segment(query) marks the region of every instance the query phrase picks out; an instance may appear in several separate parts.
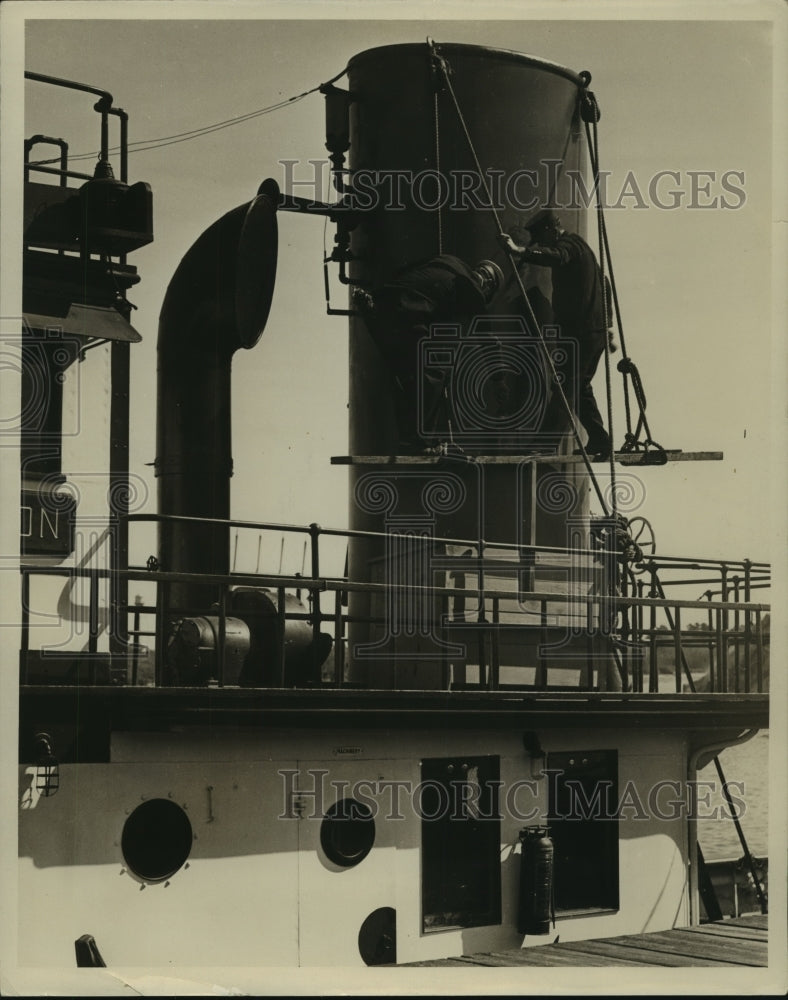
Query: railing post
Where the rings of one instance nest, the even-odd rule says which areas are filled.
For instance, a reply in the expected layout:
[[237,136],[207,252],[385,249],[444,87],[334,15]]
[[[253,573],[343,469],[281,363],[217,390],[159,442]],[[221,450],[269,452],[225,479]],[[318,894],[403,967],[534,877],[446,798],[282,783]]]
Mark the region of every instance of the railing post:
[[[708,629],[709,639],[707,645],[707,649],[709,656],[709,669],[710,691],[714,691],[714,679],[716,667],[715,658],[715,645],[712,636],[715,628],[712,608],[710,607],[708,613]],[[712,600],[713,595],[711,590],[707,590],[703,596],[707,598],[710,605]]]
[[547,599],[540,599],[540,641],[537,653],[537,664],[535,678],[535,685],[537,689],[546,689],[548,680],[547,660],[543,652],[547,645],[548,638],[547,631]]
[[277,647],[278,655],[277,674],[280,687],[285,688],[286,672],[285,640],[286,626],[286,597],[284,588],[280,587],[277,590],[277,626],[278,642]]
[[116,109],[112,108],[110,112],[118,117],[120,121],[120,179],[124,184],[128,179],[128,114],[120,108]]
[[630,574],[624,565],[621,574],[621,623],[620,636],[622,644],[621,649],[621,660],[624,676],[621,681],[626,686],[626,678],[630,678],[630,683],[633,683],[634,670],[631,653],[632,629],[630,625],[630,607],[627,602],[631,587]]
[[[719,656],[720,692],[728,692],[728,643],[729,613],[726,609],[721,612],[721,638]],[[721,569],[722,602],[727,602],[729,598],[728,571],[727,565],[723,563]]]
[[740,579],[737,575],[733,577],[734,593],[734,600],[737,606],[734,612],[734,689],[735,694],[740,692],[740,636],[739,632],[740,628],[740,612],[738,605],[740,598]]
[[99,579],[97,571],[91,568],[89,578],[89,621],[88,654],[96,654],[98,646],[97,640],[98,638],[99,622],[98,608],[99,592]]
[[479,594],[477,620],[481,622],[485,621],[485,596],[484,596],[486,580],[485,579],[485,570],[484,563],[486,542],[483,538],[479,538],[479,555],[478,564],[479,568],[478,579],[478,588]]
[[756,621],[755,625],[756,629],[757,657],[756,667],[757,675],[757,689],[758,693],[763,693],[763,654],[764,656],[763,640],[762,619],[760,609],[756,613]]
[[594,655],[595,651],[593,619],[594,600],[591,598],[586,601],[586,663],[585,668],[581,676],[579,686],[581,690],[592,690],[594,682]]
[[497,690],[499,682],[500,656],[499,637],[499,608],[500,600],[497,596],[493,598],[492,607],[492,617],[493,623],[491,635],[491,660],[490,671],[488,679],[488,690]]
[[225,674],[226,638],[227,587],[223,583],[220,589],[219,606],[218,646],[217,667],[217,683],[220,688],[224,686]]
[[139,609],[143,602],[141,596],[137,595],[135,599],[135,608],[133,616],[133,628],[132,653],[131,676],[131,685],[136,687],[138,679],[139,655],[139,636],[141,621]]
[[[101,157],[102,161],[108,161],[108,116],[106,108],[102,106],[100,111],[101,117],[100,133]],[[103,104],[99,101],[99,105]]]
[[[319,669],[318,656],[321,622],[320,591],[318,585],[309,589],[312,605],[312,630],[313,634],[311,655],[312,663],[312,683],[319,684],[321,679],[318,673]],[[319,537],[322,529],[319,524],[312,522],[309,527],[311,555],[311,578],[316,581],[320,574],[319,551]]]
[[477,631],[477,642],[479,666],[479,687],[485,687],[487,671],[486,661],[485,638],[486,612],[485,608],[486,600],[484,591],[485,587],[484,553],[486,544],[484,539],[479,537],[479,567],[477,624],[480,626]]
[[[638,646],[638,655],[636,669],[636,679],[633,675],[633,690],[639,693],[643,693],[644,677],[644,672],[643,668],[645,656],[644,644],[643,640],[644,632],[644,606],[640,603],[636,609],[637,632]],[[645,586],[645,581],[639,580],[637,584],[637,597],[642,600],[644,596]]]
[[[749,693],[752,685],[751,668],[752,663],[751,658],[752,626],[751,612],[747,609],[744,615],[744,691]],[[748,605],[751,600],[751,560],[745,559],[743,563],[744,573],[744,600]]]
[[344,675],[344,625],[342,613],[342,591],[338,589],[335,593],[334,626],[334,686],[340,689],[343,685]]
[[[658,692],[658,664],[656,628],[656,606],[652,604],[649,608],[650,614],[650,647],[649,670],[649,693]],[[655,600],[658,596],[657,571],[653,561],[649,566],[651,582],[649,597]]]
[[156,645],[154,667],[154,681],[156,688],[164,685],[164,671],[167,643],[166,627],[169,608],[169,584],[159,581],[156,585],[157,589],[156,596]]
[[[442,643],[441,656],[441,686],[443,690],[449,690],[451,680],[450,673],[450,665],[446,650],[447,625],[450,615],[450,598],[448,594],[441,595],[441,606],[439,635]],[[462,587],[464,588],[465,584],[463,575]]]
[[24,567],[21,572],[21,625],[20,650],[21,682],[26,684],[28,680],[28,665],[30,621],[30,574]]
[[682,653],[681,630],[681,608],[677,604],[674,609],[674,645],[675,667],[676,693],[681,693],[682,687]]
[[716,627],[717,655],[717,683],[711,687],[712,691],[717,690],[725,692],[725,663],[723,655],[723,614],[722,610],[718,608],[715,613]]

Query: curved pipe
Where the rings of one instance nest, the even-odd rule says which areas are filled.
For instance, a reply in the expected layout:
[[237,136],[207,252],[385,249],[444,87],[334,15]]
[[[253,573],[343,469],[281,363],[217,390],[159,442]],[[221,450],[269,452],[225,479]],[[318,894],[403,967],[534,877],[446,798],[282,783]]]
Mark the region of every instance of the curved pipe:
[[[236,349],[253,347],[261,336],[269,312],[275,278],[277,250],[276,199],[267,192],[227,213],[208,228],[186,253],[169,284],[160,314],[158,345],[157,477],[160,514],[220,519],[230,518],[231,436],[231,362]],[[225,525],[161,522],[159,530],[160,563],[165,570],[174,572],[227,574],[229,570],[229,528]],[[169,602],[174,611],[203,610],[217,599],[218,589],[194,584],[172,584]]]
[[55,77],[31,71],[25,71],[24,75],[26,79],[71,89],[98,96],[100,100],[95,107],[96,110],[109,110],[113,103],[113,96],[108,91],[86,84],[59,77]]

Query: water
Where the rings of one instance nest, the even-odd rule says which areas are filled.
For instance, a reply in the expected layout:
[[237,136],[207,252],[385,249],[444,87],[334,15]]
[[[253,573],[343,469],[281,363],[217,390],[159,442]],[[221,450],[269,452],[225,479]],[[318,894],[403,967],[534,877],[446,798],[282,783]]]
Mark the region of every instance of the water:
[[[742,746],[725,749],[719,756],[725,780],[730,783],[739,782],[744,787],[731,789],[732,795],[744,803],[740,809],[740,823],[750,851],[758,857],[768,857],[768,733],[763,731]],[[743,852],[733,821],[728,817],[727,807],[724,818],[716,819],[698,819],[698,838],[707,861],[741,857]],[[698,781],[715,783],[708,806],[703,807],[703,813],[716,806],[725,807],[725,801],[719,787],[720,782],[713,762],[698,773]]]

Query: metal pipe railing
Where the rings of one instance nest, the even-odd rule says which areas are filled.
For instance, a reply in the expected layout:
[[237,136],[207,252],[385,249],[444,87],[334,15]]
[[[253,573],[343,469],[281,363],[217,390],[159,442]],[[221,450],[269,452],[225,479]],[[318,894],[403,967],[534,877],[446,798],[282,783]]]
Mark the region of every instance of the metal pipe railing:
[[[68,165],[68,142],[61,138],[48,136],[41,134],[36,134],[24,141],[24,180],[28,183],[31,169],[41,170],[45,172],[57,174],[60,178],[60,187],[67,187]],[[48,168],[31,165],[29,161],[30,152],[36,144],[47,144],[57,146],[60,151],[60,163],[59,168]]]
[[334,623],[334,684],[338,689],[343,686],[344,677],[345,619],[342,613],[343,597],[343,591],[335,591]]
[[[335,592],[382,593],[391,588],[390,584],[355,581],[351,581],[343,577],[325,577],[312,579],[298,575],[233,573],[227,574],[206,574],[154,571],[133,567],[126,570],[48,566],[26,566],[19,569],[22,575],[77,577],[88,577],[94,574],[99,579],[109,578],[116,575],[128,581],[172,583],[179,582],[202,582],[208,585],[283,587],[290,590],[301,588]],[[492,589],[464,588],[408,585],[416,593],[442,594],[479,597],[482,592],[486,598],[498,597],[519,602],[537,602],[543,599],[550,602],[577,604],[587,602],[589,595],[540,591],[529,592]],[[725,601],[715,602],[700,600],[641,597],[613,598],[601,595],[591,595],[596,602],[616,600],[618,606],[697,609],[723,611],[745,610],[767,612],[771,610],[770,604]]]
[[[311,534],[313,526],[295,525],[286,523],[231,519],[195,517],[186,515],[169,515],[134,513],[126,517],[129,522],[142,523],[197,523],[282,533]],[[742,560],[737,561],[661,556],[657,559],[649,558],[647,566],[658,571],[663,568],[705,569],[722,568],[761,568],[765,571],[769,571],[769,564]],[[549,554],[598,557],[619,555],[618,550],[606,550],[602,548],[568,548],[557,546],[548,546],[518,542],[500,542],[490,543],[481,539],[483,546],[500,551]],[[384,539],[400,533],[394,531],[377,532],[354,529],[341,529],[317,526],[320,536],[362,539]],[[480,544],[480,538],[469,539],[447,536],[430,535],[429,540],[433,543],[445,543],[468,546],[475,550]],[[563,563],[552,568],[562,568]],[[686,580],[689,585],[694,580]]]
[[118,113],[119,109],[112,109],[113,99],[112,94],[105,90],[67,79],[42,74],[26,70],[24,74],[25,79],[33,81],[40,82],[90,94],[100,98],[93,107],[101,116],[101,159],[108,160],[108,129],[107,114],[112,113]]
[[284,587],[277,587],[277,622],[278,652],[277,674],[281,687],[285,686],[286,669],[285,652],[286,606],[286,595]]
[[[757,691],[763,691],[763,633],[761,616],[770,605],[751,603],[752,590],[765,584],[761,565],[750,561],[669,560],[671,566],[708,572],[713,566],[719,574],[721,601],[713,601],[710,589],[695,601],[667,597],[656,573],[661,562],[650,560],[646,565],[650,581],[649,595],[644,597],[645,583],[612,559],[604,579],[595,580],[597,592],[586,593],[575,576],[575,592],[554,593],[522,588],[522,562],[485,557],[488,551],[510,550],[520,555],[527,550],[528,564],[533,566],[535,553],[568,555],[566,549],[505,543],[492,545],[484,540],[442,539],[478,551],[476,556],[432,556],[430,569],[473,568],[477,576],[477,587],[455,587],[408,585],[412,599],[440,599],[442,629],[463,624],[466,617],[449,615],[449,603],[453,598],[455,609],[463,608],[466,598],[478,600],[476,619],[479,685],[496,690],[500,682],[500,639],[505,632],[537,633],[539,637],[535,654],[535,687],[548,689],[547,662],[542,653],[551,627],[548,623],[548,606],[565,608],[568,615],[585,613],[588,647],[581,679],[585,687],[593,687],[593,664],[599,642],[614,642],[621,648],[626,675],[631,673],[633,691],[643,691],[643,661],[649,654],[649,692],[659,691],[659,651],[669,645],[674,649],[676,691],[680,692],[682,650],[702,646],[709,651],[709,690],[728,691],[728,648],[734,647],[733,683],[736,690],[752,691],[753,615],[757,656]],[[23,632],[21,654],[24,662],[29,651],[29,597],[31,576],[90,577],[89,651],[96,652],[99,629],[98,599],[99,579],[147,581],[157,587],[155,633],[140,631],[140,614],[153,612],[154,608],[124,608],[125,615],[134,614],[134,626],[123,639],[131,655],[136,657],[134,636],[156,635],[155,684],[162,684],[167,621],[172,615],[168,591],[173,584],[188,582],[219,587],[219,649],[217,653],[217,682],[223,686],[228,588],[238,586],[276,589],[278,597],[278,624],[280,658],[276,671],[279,684],[285,683],[284,632],[286,620],[306,620],[312,625],[314,677],[317,670],[317,648],[322,624],[333,623],[335,648],[334,686],[342,686],[346,656],[345,626],[358,622],[387,624],[386,617],[357,617],[341,613],[349,593],[387,593],[392,585],[320,576],[320,536],[391,539],[397,532],[363,532],[248,521],[215,520],[216,524],[278,532],[287,531],[310,535],[310,577],[254,573],[205,574],[164,572],[132,567],[126,570],[22,567]],[[708,617],[708,633],[682,629],[681,610],[703,610]],[[311,604],[308,613],[286,612],[285,591],[304,588]],[[495,571],[513,576],[518,583],[516,591],[490,588],[486,574]],[[130,515],[129,521],[205,521],[182,516]],[[319,602],[324,591],[336,594],[331,614],[324,614]],[[613,551],[594,549],[568,552],[592,557],[596,562]],[[524,603],[539,603],[538,621],[530,621]],[[734,565],[743,567],[745,601],[741,601],[741,577],[729,575]],[[604,593],[605,579],[611,584],[618,577],[622,593]],[[658,626],[657,613],[665,613],[671,627]],[[744,679],[740,679],[741,641],[744,645]],[[674,582],[679,585],[698,584],[697,577]],[[137,659],[132,659],[132,680],[137,680]],[[649,627],[644,627],[644,609],[649,609]],[[487,619],[487,601],[491,601],[492,621]],[[502,609],[515,621],[501,621]],[[449,663],[442,670],[448,687]],[[608,624],[619,637],[609,638]],[[621,629],[614,627],[620,613]],[[429,544],[442,541],[429,536]],[[178,615],[190,612],[178,607]]]

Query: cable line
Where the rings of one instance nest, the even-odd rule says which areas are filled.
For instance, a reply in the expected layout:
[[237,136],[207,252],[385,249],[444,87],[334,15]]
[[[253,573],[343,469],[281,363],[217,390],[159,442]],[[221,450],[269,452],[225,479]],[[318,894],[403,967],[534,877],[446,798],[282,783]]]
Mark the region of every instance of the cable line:
[[[292,105],[338,80],[347,72],[346,68],[329,80],[298,94],[259,109],[198,128],[161,137],[134,141],[127,144],[127,148],[130,153],[150,150],[195,139],[254,119]],[[94,159],[99,155],[98,151],[75,154],[70,157],[71,161]],[[59,161],[59,157],[31,162],[30,166],[43,166]],[[120,146],[109,147],[109,152],[119,152]]]
[[[580,74],[584,85],[580,103],[580,114],[585,126],[586,136],[592,167],[595,194],[600,278],[605,332],[612,324],[612,318],[609,314],[609,307],[607,291],[608,280],[605,273],[605,264],[607,253],[606,234],[599,180],[598,123],[601,113],[594,94],[587,89],[591,79],[590,73],[585,72]],[[607,411],[608,429],[611,443],[609,459],[611,490],[611,512],[615,519],[617,512],[617,495],[615,465],[611,367],[610,363],[611,349],[610,340],[606,333],[604,344]],[[613,286],[611,270],[610,290],[612,299]]]
[[[601,118],[594,94],[586,89],[581,106],[581,115],[584,121],[594,180],[597,206],[598,226],[600,237],[600,265],[603,253],[610,275],[611,291],[623,356],[616,367],[623,377],[624,406],[627,429],[621,451],[626,452],[643,451],[642,464],[666,464],[667,456],[663,447],[653,440],[646,415],[646,399],[639,371],[627,352],[619,300],[614,276],[608,235],[602,207],[599,179],[599,167],[597,121]],[[638,422],[634,433],[632,429],[632,417],[629,391],[630,381],[638,410]],[[591,79],[589,73],[580,73],[586,88]],[[639,441],[641,431],[645,431],[645,441]]]

